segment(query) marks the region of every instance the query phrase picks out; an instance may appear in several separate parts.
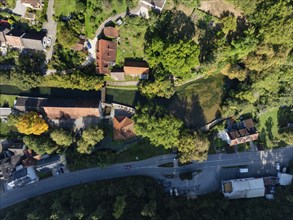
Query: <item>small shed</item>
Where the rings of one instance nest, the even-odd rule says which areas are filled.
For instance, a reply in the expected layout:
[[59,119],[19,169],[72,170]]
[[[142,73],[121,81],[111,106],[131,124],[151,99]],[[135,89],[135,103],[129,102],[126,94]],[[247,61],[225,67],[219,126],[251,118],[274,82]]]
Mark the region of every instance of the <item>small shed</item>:
[[290,185],[292,183],[293,175],[292,175],[285,173],[279,173],[281,172],[278,173],[279,183],[281,185]]

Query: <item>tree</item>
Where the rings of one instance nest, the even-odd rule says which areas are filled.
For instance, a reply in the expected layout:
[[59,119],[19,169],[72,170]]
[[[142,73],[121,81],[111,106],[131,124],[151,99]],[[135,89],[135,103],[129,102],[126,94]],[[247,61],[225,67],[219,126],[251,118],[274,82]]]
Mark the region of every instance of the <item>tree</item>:
[[173,82],[171,78],[173,76],[170,72],[163,69],[162,65],[157,65],[152,71],[154,75],[154,80],[150,80],[144,81],[139,85],[139,89],[142,94],[151,99],[155,98],[156,97],[161,97],[166,98],[168,99],[172,97],[175,92],[175,87]]
[[191,76],[195,69],[199,64],[199,59],[198,59],[200,51],[198,46],[192,39],[195,33],[195,26],[190,17],[189,17],[181,11],[167,10],[162,13],[156,20],[155,24],[149,27],[146,33],[145,52],[148,61],[151,67],[154,67],[160,64],[166,70],[176,77],[187,78]]
[[155,200],[151,200],[149,203],[145,204],[145,205],[141,211],[141,215],[145,217],[155,217],[156,215],[157,204]]
[[206,137],[202,135],[197,134],[193,134],[193,135],[185,133],[180,138],[178,149],[180,156],[180,162],[185,163],[194,160],[198,161],[202,161],[206,160],[208,155],[209,143]]
[[36,135],[39,135],[47,131],[49,127],[45,120],[40,117],[36,112],[29,112],[27,113],[22,115],[18,118],[18,122],[15,125],[19,132],[28,135],[32,134]]
[[126,197],[125,195],[123,196],[117,196],[116,199],[114,206],[113,213],[113,215],[115,219],[119,219],[122,215],[126,206]]
[[51,154],[57,150],[58,150],[58,146],[51,140],[49,136],[42,136],[28,135],[30,136],[25,136],[23,139],[23,141],[28,148],[35,151],[37,153],[41,155],[46,154],[46,153]]
[[293,142],[293,128],[287,128],[283,130],[281,134],[282,141],[283,139],[287,144],[291,144],[292,146]]
[[102,130],[97,127],[93,128],[90,128],[86,130],[83,131],[81,139],[77,142],[78,147],[77,150],[79,153],[86,154],[84,153],[88,154],[92,153],[93,150],[96,144],[100,142],[104,137],[104,135],[103,130]]
[[51,139],[58,145],[61,146],[68,147],[72,144],[73,140],[73,139],[70,132],[66,131],[62,129],[57,129],[53,131],[52,131],[50,135]]
[[134,117],[135,125],[135,130],[136,134],[149,138],[151,143],[156,146],[163,146],[167,149],[178,145],[179,141],[179,136],[183,125],[182,121],[170,115],[162,113],[162,109],[158,106],[149,105],[151,106],[145,106],[141,108],[139,106],[137,109],[137,113]]

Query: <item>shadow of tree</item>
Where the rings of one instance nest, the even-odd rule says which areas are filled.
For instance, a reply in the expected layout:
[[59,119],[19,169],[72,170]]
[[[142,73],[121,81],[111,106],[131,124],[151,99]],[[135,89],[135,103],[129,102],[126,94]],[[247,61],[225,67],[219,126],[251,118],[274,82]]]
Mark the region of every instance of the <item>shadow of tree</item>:
[[266,132],[268,136],[268,137],[272,142],[274,139],[274,137],[272,133],[272,128],[274,124],[273,121],[272,117],[270,117],[266,120],[265,124],[266,128]]
[[260,140],[261,141],[263,146],[267,146],[266,132],[264,128],[262,128],[262,129],[259,136]]
[[172,115],[181,119],[185,124],[187,128],[191,129],[195,129],[199,128],[207,123],[204,113],[199,101],[199,97],[198,96],[193,94],[191,97],[180,97],[176,94],[169,100],[162,100],[163,105],[167,107]]

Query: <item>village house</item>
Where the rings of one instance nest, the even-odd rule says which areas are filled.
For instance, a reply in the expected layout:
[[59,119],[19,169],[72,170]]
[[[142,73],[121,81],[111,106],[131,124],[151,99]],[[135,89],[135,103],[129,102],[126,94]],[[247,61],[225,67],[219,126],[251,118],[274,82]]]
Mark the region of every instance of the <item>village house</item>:
[[128,117],[126,116],[115,116],[113,119],[113,129],[114,133],[113,138],[115,140],[126,140],[128,139],[136,136],[134,130],[134,121]]
[[71,128],[73,127],[77,129],[86,127],[92,124],[96,124],[102,117],[102,106],[100,100],[96,99],[48,99],[42,106],[44,112],[48,120],[61,127],[67,128]]
[[26,7],[28,7],[34,9],[42,9],[42,1],[40,0],[21,0],[21,3]]
[[109,69],[111,66],[115,65],[116,59],[117,48],[117,44],[115,41],[111,41],[103,39],[101,39],[97,41],[96,48],[97,52],[96,54],[96,58],[97,72],[100,74],[107,74],[110,72]]
[[114,39],[118,38],[119,34],[119,31],[114,27],[108,26],[110,27],[105,27],[103,30],[104,35],[109,38],[114,38]]
[[258,139],[259,134],[256,129],[254,123],[252,119],[248,119],[241,121],[237,123],[232,119],[229,119],[228,122],[228,127],[226,130],[226,136],[225,138],[228,144],[231,146],[248,142],[253,141]]
[[29,111],[42,112],[42,107],[45,102],[46,102],[47,98],[36,97],[18,96],[14,103],[14,109],[18,110],[19,111],[24,112]]
[[149,75],[149,67],[147,62],[145,61],[136,61],[126,60],[124,64],[124,71],[126,76],[139,77],[139,79],[148,79]]
[[46,34],[45,34],[41,32],[34,32],[30,33],[26,33],[21,37],[21,41],[23,46],[23,48],[28,49],[34,50],[38,50],[40,51],[45,49],[46,48],[47,40]]
[[23,47],[22,40],[21,42],[21,37],[25,34],[24,31],[17,29],[13,29],[9,31],[5,36],[6,41],[7,45],[13,48],[22,49]]
[[19,187],[35,182],[39,180],[38,176],[36,174],[35,170],[33,166],[28,166],[30,167],[25,167],[15,171],[11,175],[8,179],[7,182],[7,189],[10,190]]

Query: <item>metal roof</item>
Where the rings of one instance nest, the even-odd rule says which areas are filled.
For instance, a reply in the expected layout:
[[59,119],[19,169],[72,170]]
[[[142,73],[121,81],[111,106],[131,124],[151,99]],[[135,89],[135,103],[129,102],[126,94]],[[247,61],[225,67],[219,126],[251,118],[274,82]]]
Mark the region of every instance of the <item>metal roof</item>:
[[229,198],[229,199],[246,198],[263,197],[265,194],[265,189],[264,182],[262,178],[248,178],[246,179],[237,179],[226,181],[223,182],[223,189],[225,186],[225,184],[231,184],[232,186],[232,191],[229,193],[228,191],[227,193],[223,191],[225,197]]

